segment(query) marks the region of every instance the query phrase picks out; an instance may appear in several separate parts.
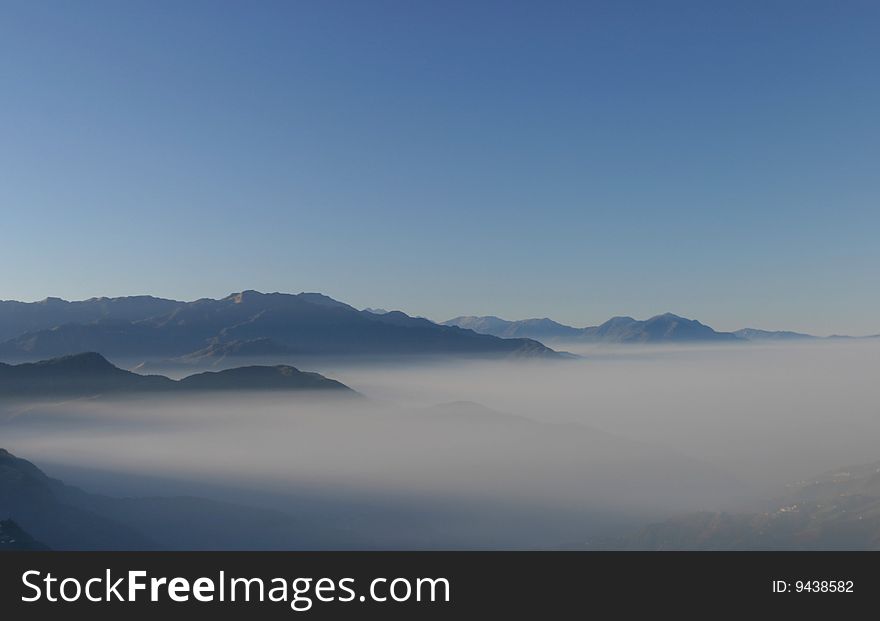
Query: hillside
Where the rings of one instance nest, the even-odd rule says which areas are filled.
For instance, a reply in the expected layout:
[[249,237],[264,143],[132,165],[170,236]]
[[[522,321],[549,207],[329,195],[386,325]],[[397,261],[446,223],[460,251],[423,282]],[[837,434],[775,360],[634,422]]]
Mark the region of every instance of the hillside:
[[378,314],[362,311],[323,295],[314,293],[289,294],[246,291],[218,300],[204,299],[175,306],[170,312],[137,320],[122,320],[115,316],[104,316],[92,322],[66,323],[21,334],[0,344],[0,358],[10,360],[31,360],[67,355],[84,351],[99,351],[109,356],[131,358],[170,358],[205,353],[205,349],[225,343],[270,341],[277,347],[312,356],[440,355],[557,357],[556,352],[530,339],[504,339],[454,327],[439,325],[425,319],[411,317],[399,311]]
[[789,331],[770,331],[751,328],[745,328],[737,330],[733,333],[741,338],[751,341],[779,341],[810,340],[818,338],[808,334]]
[[315,390],[354,393],[351,389],[340,382],[325,377],[317,373],[304,372],[290,366],[279,365],[275,366],[252,366],[235,368],[216,372],[205,372],[189,376],[176,383],[179,388],[185,390],[202,390],[207,391],[234,390]]
[[32,551],[47,550],[48,547],[37,541],[12,520],[0,520],[0,551]]
[[189,391],[270,390],[287,390],[292,391],[317,390],[356,394],[351,389],[339,382],[315,373],[304,372],[288,365],[239,367],[219,372],[209,372],[189,376],[177,381],[158,375],[142,375],[118,368],[98,353],[84,353],[39,362],[14,365],[0,364],[0,398],[33,398],[90,396],[107,394],[172,393]]
[[[171,549],[214,550],[239,549],[313,549],[343,547],[354,544],[352,536],[316,522],[303,522],[281,512],[187,496],[131,498],[118,498],[88,493],[47,476],[33,464],[0,448],[0,515],[7,516],[36,539],[54,550],[148,550]],[[13,539],[18,531],[7,531],[7,521],[0,532],[0,549],[3,549],[3,533],[8,532]]]
[[105,297],[76,301],[68,301],[58,298],[47,298],[38,302],[0,301],[0,342],[26,333],[49,329],[58,326],[71,323],[89,323],[101,320],[135,321],[169,313],[183,305],[183,302],[147,296],[131,296],[111,298]]

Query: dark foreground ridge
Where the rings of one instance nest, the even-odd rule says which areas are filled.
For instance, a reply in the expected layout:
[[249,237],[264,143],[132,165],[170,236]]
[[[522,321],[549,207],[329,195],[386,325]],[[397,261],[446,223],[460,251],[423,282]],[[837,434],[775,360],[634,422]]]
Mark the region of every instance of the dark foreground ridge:
[[0,520],[0,551],[23,551],[48,550],[49,548],[43,544],[37,541],[12,520]]
[[48,476],[34,464],[0,448],[0,517],[5,520],[0,527],[0,549],[11,550],[17,541],[41,550],[43,545],[55,550],[149,550],[170,549],[185,550],[254,549],[330,549],[355,545],[355,540],[350,535],[314,521],[303,522],[283,512],[187,496],[119,498],[89,493]]
[[111,393],[158,393],[165,392],[250,390],[297,391],[313,390],[355,395],[354,391],[342,383],[312,372],[304,372],[288,365],[239,367],[222,371],[196,374],[177,381],[158,375],[141,375],[116,367],[100,354],[89,352],[31,363],[12,365],[0,363],[0,397],[84,396]]

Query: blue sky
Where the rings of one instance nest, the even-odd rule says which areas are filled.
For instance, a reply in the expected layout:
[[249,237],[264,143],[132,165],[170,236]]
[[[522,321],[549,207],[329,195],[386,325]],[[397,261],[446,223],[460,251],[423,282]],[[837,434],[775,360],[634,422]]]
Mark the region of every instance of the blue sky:
[[188,299],[242,290],[320,291],[358,306],[383,306],[442,320],[458,314],[496,314],[510,318],[549,316],[578,326],[596,323],[618,313],[642,317],[666,311],[692,316],[723,330],[747,326],[853,333],[880,333],[880,79],[880,3],[851,1],[613,2],[44,2],[0,2],[0,299],[148,294]]

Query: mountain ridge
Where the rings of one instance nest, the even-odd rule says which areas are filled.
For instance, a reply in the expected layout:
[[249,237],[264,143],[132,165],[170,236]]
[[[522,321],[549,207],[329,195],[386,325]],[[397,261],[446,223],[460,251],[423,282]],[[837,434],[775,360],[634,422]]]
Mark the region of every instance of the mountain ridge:
[[532,339],[504,339],[454,327],[441,325],[397,311],[380,314],[363,311],[319,293],[263,293],[247,290],[216,300],[209,298],[178,304],[167,313],[131,320],[105,314],[87,323],[70,322],[21,334],[0,343],[0,357],[12,360],[28,360],[57,357],[84,351],[99,351],[110,356],[166,359],[194,354],[214,344],[242,341],[268,340],[303,355],[332,356],[410,355],[414,354],[495,356],[560,357],[557,352]]
[[[190,496],[113,497],[90,493],[48,476],[34,464],[0,447],[0,518],[10,518],[33,539],[36,546],[44,544],[54,550],[126,550],[319,549],[349,546],[356,541],[351,534],[317,522],[305,522],[279,511]],[[4,528],[0,528],[0,551],[4,548],[2,538]]]
[[35,540],[30,534],[24,531],[14,520],[0,520],[0,551],[14,550],[15,551],[31,551],[48,550],[49,548],[43,544]]
[[[508,320],[492,315],[481,316],[465,315],[456,317],[440,323],[470,329],[477,332],[508,338],[512,336],[545,340],[552,344],[569,342],[606,343],[690,342],[708,340],[735,342],[751,342],[829,340],[878,338],[880,335],[851,336],[841,335],[820,336],[787,330],[766,330],[754,328],[744,328],[729,332],[717,331],[700,322],[668,312],[640,321],[628,316],[616,316],[599,325],[579,328],[560,323],[549,318],[538,318],[518,320]],[[712,330],[716,334],[705,333],[702,338],[679,338],[673,335],[669,338],[653,338],[649,335],[619,334],[631,328],[665,321],[693,322]]]
[[278,390],[299,391],[306,390],[333,391],[343,394],[357,395],[356,391],[337,381],[316,373],[302,371],[289,365],[260,366],[256,365],[232,368],[223,371],[199,373],[175,380],[159,375],[142,375],[116,367],[100,354],[93,352],[16,365],[0,364],[0,398],[35,396],[92,396],[98,394],[122,394],[195,391],[264,390]]
[[599,325],[580,328],[564,325],[547,318],[510,321],[493,316],[480,317],[462,316],[443,322],[444,325],[455,325],[495,335],[511,334],[538,339],[542,338],[552,341],[573,341],[589,343],[649,343],[672,342],[736,342],[745,340],[732,333],[718,332],[702,323],[667,312],[644,320],[638,320],[628,316],[616,316]]

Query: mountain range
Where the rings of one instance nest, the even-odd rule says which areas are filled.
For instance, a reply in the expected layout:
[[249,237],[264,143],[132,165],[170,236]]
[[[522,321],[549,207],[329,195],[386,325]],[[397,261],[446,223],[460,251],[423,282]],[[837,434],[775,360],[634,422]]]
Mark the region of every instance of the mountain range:
[[751,341],[787,341],[810,340],[820,338],[809,334],[801,333],[790,331],[770,331],[751,328],[743,328],[732,333],[743,339]]
[[512,321],[493,316],[460,316],[441,323],[445,325],[461,327],[480,333],[506,338],[529,338],[552,344],[570,342],[597,343],[650,343],[798,341],[818,339],[876,338],[878,334],[865,337],[851,337],[838,335],[823,337],[790,331],[771,331],[752,328],[745,328],[730,332],[719,332],[700,322],[670,313],[665,313],[641,321],[627,316],[614,317],[599,325],[580,328],[565,325],[548,318],[518,320]]
[[130,296],[113,298],[102,297],[79,301],[68,301],[58,298],[50,297],[38,302],[0,301],[0,342],[31,332],[35,332],[70,323],[86,324],[101,320],[122,321],[135,321],[155,316],[164,315],[184,306],[184,302],[147,296]]
[[503,357],[560,357],[556,352],[534,340],[524,338],[504,339],[454,327],[440,325],[396,311],[380,314],[360,310],[318,293],[282,294],[246,291],[218,299],[203,299],[186,303],[143,296],[135,298],[99,298],[78,302],[50,299],[35,303],[0,302],[0,335],[10,337],[0,344],[0,360],[35,360],[92,351],[119,358],[164,359],[185,356],[241,355],[248,350],[306,356],[436,355],[446,354]]
[[239,367],[221,371],[197,373],[179,380],[173,380],[160,375],[143,375],[118,368],[98,353],[83,353],[38,362],[13,365],[0,363],[0,399],[11,397],[67,397],[118,394],[201,391],[240,390],[330,391],[341,394],[357,394],[344,384],[316,373],[304,372],[288,365]]
[[639,344],[654,343],[740,343],[752,341],[800,341],[818,338],[808,334],[747,328],[731,332],[720,332],[698,321],[667,312],[642,321],[626,316],[614,317],[599,325],[580,328],[565,325],[547,318],[510,321],[493,316],[462,316],[440,323],[394,311],[372,308],[361,310],[319,293],[264,293],[248,290],[219,299],[206,298],[188,302],[145,296],[91,299],[71,302],[52,297],[39,302],[0,301],[0,361],[32,361],[92,351],[137,364],[145,361],[145,367],[225,367],[238,358],[273,358],[280,362],[320,356],[353,357],[401,356],[399,355],[563,358],[567,356],[544,345],[570,342]]
[[484,317],[464,316],[445,321],[444,325],[455,326],[507,338],[511,337],[532,338],[550,342],[557,341],[575,341],[589,343],[656,343],[679,342],[735,342],[746,340],[735,333],[718,332],[698,321],[681,317],[670,312],[643,320],[625,316],[614,317],[598,326],[576,328],[562,324],[546,318],[509,321],[493,316]]

